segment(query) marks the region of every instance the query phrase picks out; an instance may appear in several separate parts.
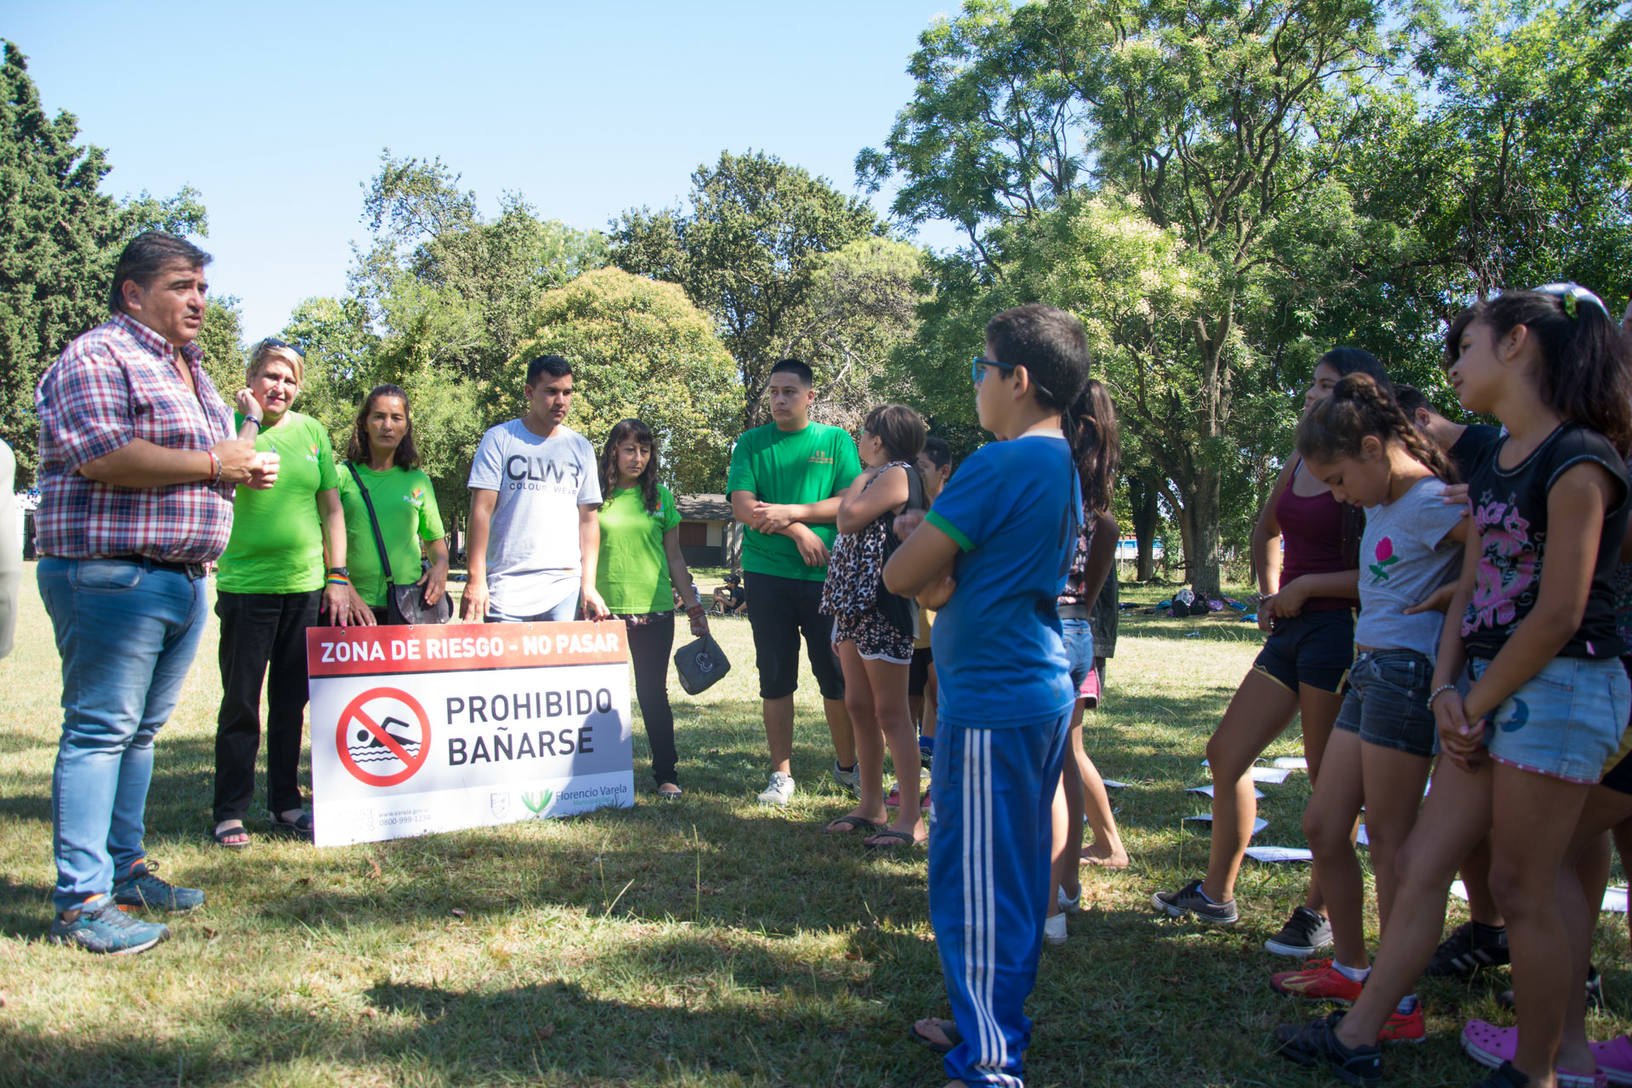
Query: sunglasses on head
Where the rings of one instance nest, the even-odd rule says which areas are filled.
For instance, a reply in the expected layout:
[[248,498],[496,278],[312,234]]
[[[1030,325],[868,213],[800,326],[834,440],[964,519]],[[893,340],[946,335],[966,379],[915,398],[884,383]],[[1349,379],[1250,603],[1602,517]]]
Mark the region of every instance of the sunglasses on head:
[[1573,319],[1578,316],[1578,304],[1584,302],[1597,307],[1613,324],[1614,320],[1603,301],[1592,291],[1572,282],[1547,284],[1534,288],[1533,292],[1559,299],[1566,315]]
[[278,348],[285,349],[304,359],[304,352],[297,347],[283,340],[276,338],[269,337],[262,340],[259,346],[261,348]]

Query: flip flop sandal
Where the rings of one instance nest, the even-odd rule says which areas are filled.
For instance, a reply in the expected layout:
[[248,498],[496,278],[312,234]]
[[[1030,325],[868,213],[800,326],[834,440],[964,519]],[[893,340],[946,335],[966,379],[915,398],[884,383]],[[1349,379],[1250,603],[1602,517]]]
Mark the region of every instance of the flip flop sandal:
[[955,1021],[948,1019],[937,1019],[931,1021],[948,1042],[944,1044],[937,1040],[920,1032],[916,1023],[909,1026],[909,1035],[912,1040],[937,1053],[946,1054],[962,1042]]
[[823,831],[827,834],[848,834],[860,831],[878,833],[881,825],[861,817],[847,814],[836,819],[825,825]]
[[863,841],[865,846],[872,849],[889,851],[908,848],[918,845],[922,845],[922,841],[915,839],[911,834],[893,829],[886,828],[877,831],[874,835]]
[[[1461,1039],[1462,1048],[1475,1062],[1490,1068],[1498,1068],[1514,1058],[1517,1048],[1517,1029],[1513,1027],[1501,1028],[1480,1019],[1472,1019],[1465,1024]],[[1555,1074],[1560,1088],[1594,1088],[1607,1083],[1607,1077],[1595,1070],[1591,1073],[1575,1072],[1558,1069]]]
[[284,819],[280,813],[269,813],[269,820],[272,830],[279,833],[308,838],[312,837],[314,824],[312,814],[307,811],[302,811],[298,817],[292,820]]
[[237,826],[222,828],[213,832],[213,838],[218,846],[228,849],[246,849],[250,844],[251,838],[246,828],[241,823]]

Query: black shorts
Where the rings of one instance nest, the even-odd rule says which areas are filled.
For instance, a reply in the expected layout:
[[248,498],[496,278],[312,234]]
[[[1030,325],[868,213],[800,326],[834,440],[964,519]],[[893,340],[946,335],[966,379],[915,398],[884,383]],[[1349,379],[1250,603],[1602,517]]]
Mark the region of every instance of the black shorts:
[[754,643],[761,699],[777,699],[792,695],[798,687],[798,642],[803,633],[813,674],[824,699],[843,699],[845,687],[838,660],[831,643],[833,621],[819,611],[824,582],[789,578],[744,571],[748,602],[748,615]]
[[[1599,784],[1620,793],[1632,795],[1632,750],[1632,721],[1629,721],[1629,728],[1627,734],[1623,736],[1621,750],[1611,757],[1610,764],[1603,774]],[[1632,678],[1632,658],[1623,657],[1621,661],[1630,678]]]
[[1295,694],[1302,684],[1335,694],[1342,691],[1345,678],[1354,658],[1354,616],[1348,608],[1307,612],[1277,620],[1253,666]]
[[931,647],[915,647],[910,661],[908,691],[910,695],[918,696],[923,695],[926,689],[930,669],[933,663],[933,655]]

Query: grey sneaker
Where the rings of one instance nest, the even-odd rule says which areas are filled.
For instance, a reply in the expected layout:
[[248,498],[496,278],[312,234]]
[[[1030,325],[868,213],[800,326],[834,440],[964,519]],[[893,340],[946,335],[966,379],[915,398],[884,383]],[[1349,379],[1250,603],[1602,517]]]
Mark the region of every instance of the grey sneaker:
[[1197,879],[1174,892],[1157,892],[1152,899],[1153,905],[1175,919],[1190,915],[1204,922],[1221,925],[1231,925],[1238,921],[1239,915],[1233,899],[1217,904],[1208,899],[1201,890],[1202,880]]
[[1301,905],[1296,907],[1281,930],[1265,942],[1264,948],[1272,954],[1305,958],[1311,956],[1321,948],[1331,945],[1333,940],[1329,921],[1319,913]]
[[780,771],[771,773],[768,787],[756,796],[761,804],[785,806],[791,799],[795,791],[795,783],[791,775]]
[[76,909],[57,914],[51,924],[47,940],[53,943],[71,945],[99,954],[132,954],[145,951],[169,937],[168,926],[135,919],[123,911],[109,898],[103,897]]
[[118,906],[161,910],[171,912],[186,912],[197,908],[205,903],[205,893],[200,890],[175,886],[155,875],[158,865],[142,859],[134,863],[126,876],[115,881],[112,891],[113,900]]
[[859,762],[848,769],[842,767],[835,761],[831,773],[835,782],[846,788],[855,796],[860,797]]

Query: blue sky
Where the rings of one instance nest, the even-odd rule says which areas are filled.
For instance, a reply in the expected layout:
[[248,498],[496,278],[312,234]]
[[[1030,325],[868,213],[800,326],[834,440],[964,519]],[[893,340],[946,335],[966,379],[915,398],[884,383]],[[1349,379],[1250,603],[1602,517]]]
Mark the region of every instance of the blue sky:
[[[238,295],[249,340],[278,330],[301,298],[342,293],[353,240],[362,240],[362,187],[376,172],[380,151],[443,160],[494,215],[501,191],[520,191],[543,217],[594,230],[627,207],[675,204],[688,192],[690,171],[725,151],[766,150],[852,191],[855,153],[882,141],[913,89],[905,67],[921,32],[954,4],[929,0],[827,0],[825,4],[612,2],[567,4],[287,3],[204,6],[0,0],[0,35],[22,48],[47,110],[75,113],[83,141],[104,147],[114,168],[103,187],[116,198],[147,190],[163,197],[188,184],[200,191],[209,214],[212,294]],[[931,224],[918,240],[939,246],[954,244],[954,234]]]

